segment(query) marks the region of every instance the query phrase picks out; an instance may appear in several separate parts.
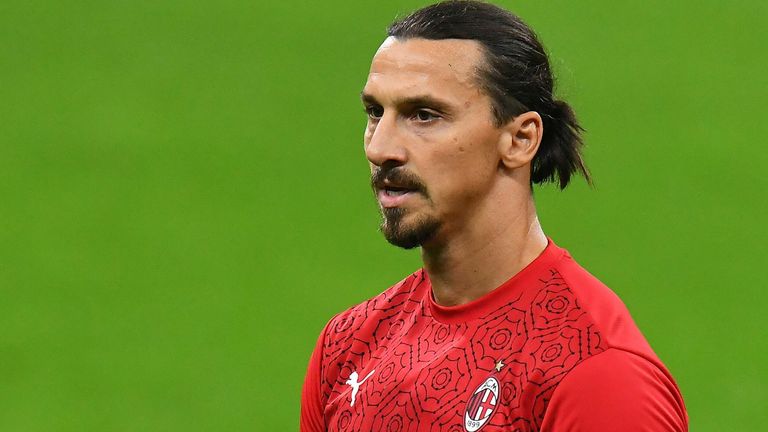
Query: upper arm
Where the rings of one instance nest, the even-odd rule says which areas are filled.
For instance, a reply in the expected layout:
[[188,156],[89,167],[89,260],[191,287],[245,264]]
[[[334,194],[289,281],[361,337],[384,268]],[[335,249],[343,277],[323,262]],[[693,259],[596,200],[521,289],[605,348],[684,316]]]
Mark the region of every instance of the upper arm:
[[566,375],[553,393],[542,424],[541,432],[560,432],[645,431],[649,432],[664,431],[688,431],[688,421],[681,395],[673,381],[655,365],[643,357],[618,349],[609,349],[582,362]]

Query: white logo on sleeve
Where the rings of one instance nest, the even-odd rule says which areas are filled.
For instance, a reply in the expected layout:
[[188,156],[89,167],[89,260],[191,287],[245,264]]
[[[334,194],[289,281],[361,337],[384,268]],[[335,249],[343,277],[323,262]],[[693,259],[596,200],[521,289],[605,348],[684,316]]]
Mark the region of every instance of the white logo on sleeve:
[[350,374],[349,378],[346,382],[352,389],[350,406],[353,406],[355,402],[357,394],[361,385],[376,371],[372,370],[371,372],[367,374],[365,378],[361,381],[357,381],[359,377],[358,372],[354,371]]

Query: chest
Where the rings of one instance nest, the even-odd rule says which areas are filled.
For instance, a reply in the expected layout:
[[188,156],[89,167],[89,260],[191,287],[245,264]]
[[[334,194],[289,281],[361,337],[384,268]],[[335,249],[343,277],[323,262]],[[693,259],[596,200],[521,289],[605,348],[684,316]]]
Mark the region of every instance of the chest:
[[328,396],[325,408],[325,420],[329,431],[466,431],[537,430],[549,399],[560,377],[582,359],[589,343],[588,329],[577,328],[537,330],[531,323],[530,313],[508,306],[481,320],[457,324],[444,324],[421,314],[376,321],[359,328],[336,357],[327,359],[326,377]]

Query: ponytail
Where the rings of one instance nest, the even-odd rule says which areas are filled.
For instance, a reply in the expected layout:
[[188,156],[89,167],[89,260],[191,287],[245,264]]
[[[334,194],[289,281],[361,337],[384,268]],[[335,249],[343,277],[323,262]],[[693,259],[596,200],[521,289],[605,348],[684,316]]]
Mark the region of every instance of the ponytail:
[[539,149],[532,162],[531,177],[531,184],[541,184],[549,182],[557,182],[561,191],[569,184],[572,174],[576,173],[581,174],[591,186],[593,181],[581,155],[581,150],[583,146],[582,134],[584,130],[579,124],[572,109],[566,102],[558,100],[552,100],[538,112],[542,117],[544,130]]

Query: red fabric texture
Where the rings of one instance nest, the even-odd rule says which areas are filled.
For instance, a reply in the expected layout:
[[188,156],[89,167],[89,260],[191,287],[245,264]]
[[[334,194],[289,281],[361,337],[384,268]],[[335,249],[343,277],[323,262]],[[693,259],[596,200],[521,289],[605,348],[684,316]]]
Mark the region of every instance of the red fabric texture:
[[428,277],[421,269],[385,292],[334,317],[323,330],[311,358],[303,388],[300,424],[302,432],[331,431],[485,431],[687,431],[687,418],[682,398],[674,380],[636,327],[624,305],[615,294],[577,264],[565,250],[551,242],[538,258],[491,293],[467,304],[454,307],[441,307],[434,302]]
[[622,350],[611,348],[584,361],[570,372],[559,384],[548,407],[541,430],[557,432],[624,431],[630,432],[653,431],[680,431],[687,430],[686,414],[674,382],[660,370],[642,357]]

